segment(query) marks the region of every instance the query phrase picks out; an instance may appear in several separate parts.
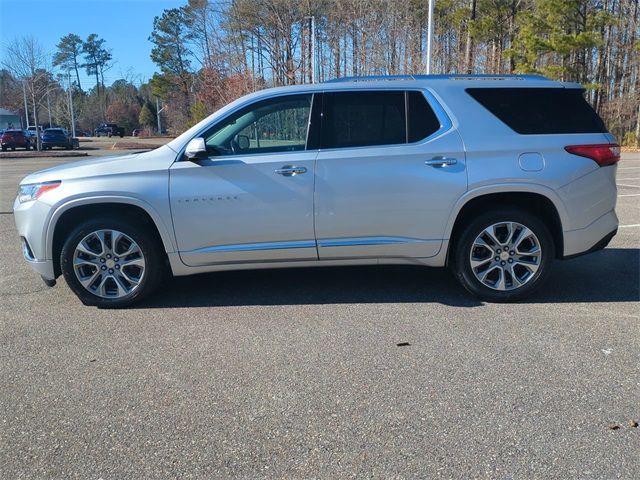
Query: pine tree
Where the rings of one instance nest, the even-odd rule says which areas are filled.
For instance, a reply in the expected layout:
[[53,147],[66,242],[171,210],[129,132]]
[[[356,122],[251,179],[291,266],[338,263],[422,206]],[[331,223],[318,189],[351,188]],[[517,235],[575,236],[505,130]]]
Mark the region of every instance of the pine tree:
[[53,66],[59,66],[68,71],[74,70],[76,75],[76,81],[79,89],[82,90],[79,75],[79,68],[82,66],[79,62],[79,58],[82,52],[83,44],[82,39],[77,35],[71,33],[61,38],[57,46],[57,50],[53,58]]
[[155,116],[148,104],[149,103],[144,103],[141,109],[139,116],[139,122],[142,126],[146,127],[150,127],[154,125],[155,120]]

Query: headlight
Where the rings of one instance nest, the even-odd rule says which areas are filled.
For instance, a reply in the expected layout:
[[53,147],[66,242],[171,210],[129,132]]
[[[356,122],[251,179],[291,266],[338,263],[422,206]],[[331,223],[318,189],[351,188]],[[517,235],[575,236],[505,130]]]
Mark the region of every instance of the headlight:
[[61,181],[50,181],[41,183],[20,185],[18,193],[18,200],[20,203],[24,203],[38,199],[41,195],[48,191],[56,188],[61,185]]

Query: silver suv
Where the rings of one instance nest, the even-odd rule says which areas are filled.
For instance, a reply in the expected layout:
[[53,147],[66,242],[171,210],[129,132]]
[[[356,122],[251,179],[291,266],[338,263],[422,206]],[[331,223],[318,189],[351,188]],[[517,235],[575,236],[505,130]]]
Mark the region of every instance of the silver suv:
[[226,106],[164,146],[150,152],[78,162],[31,174],[22,181],[13,209],[26,260],[52,286],[61,274],[84,304],[111,308],[131,305],[154,291],[167,273],[179,276],[220,270],[332,265],[407,264],[449,268],[468,292],[490,301],[512,301],[522,298],[543,282],[554,261],[604,248],[617,231],[615,174],[620,148],[585,99],[579,84],[555,82],[539,76],[411,76],[350,78],[319,84],[270,89],[248,95]]

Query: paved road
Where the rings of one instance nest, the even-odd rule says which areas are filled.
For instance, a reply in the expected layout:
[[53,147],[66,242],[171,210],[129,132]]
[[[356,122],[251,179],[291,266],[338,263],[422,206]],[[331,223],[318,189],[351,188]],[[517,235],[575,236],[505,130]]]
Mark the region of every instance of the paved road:
[[[583,258],[557,263],[549,284],[520,306],[484,304],[467,297],[445,271],[395,267],[218,273],[168,282],[164,294],[133,310],[106,311],[82,307],[63,282],[48,290],[22,261],[11,214],[0,214],[0,478],[332,478],[355,477],[394,478],[640,478],[640,428],[631,428],[629,421],[640,421],[640,255],[640,155],[626,155],[620,165],[618,213],[623,226],[608,249]],[[2,161],[0,165],[1,211],[8,213],[18,179],[27,172],[56,162],[41,160]]]

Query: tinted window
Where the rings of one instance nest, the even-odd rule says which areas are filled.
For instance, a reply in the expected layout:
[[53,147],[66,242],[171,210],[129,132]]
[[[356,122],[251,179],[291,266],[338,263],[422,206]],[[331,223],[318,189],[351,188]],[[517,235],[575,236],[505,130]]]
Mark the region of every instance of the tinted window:
[[435,132],[440,128],[440,122],[422,93],[415,91],[411,91],[407,93],[408,116],[408,143],[416,142],[424,139]]
[[305,150],[312,98],[312,94],[284,96],[257,102],[226,118],[203,135],[207,149],[211,155],[223,155],[268,153]]
[[405,93],[400,90],[390,92],[332,92],[324,94],[322,128],[322,148],[352,147],[406,143]]
[[582,90],[576,89],[552,88],[472,88],[466,90],[471,96],[512,129],[521,134],[556,134],[579,133],[604,133],[606,129],[601,119],[584,99]]

